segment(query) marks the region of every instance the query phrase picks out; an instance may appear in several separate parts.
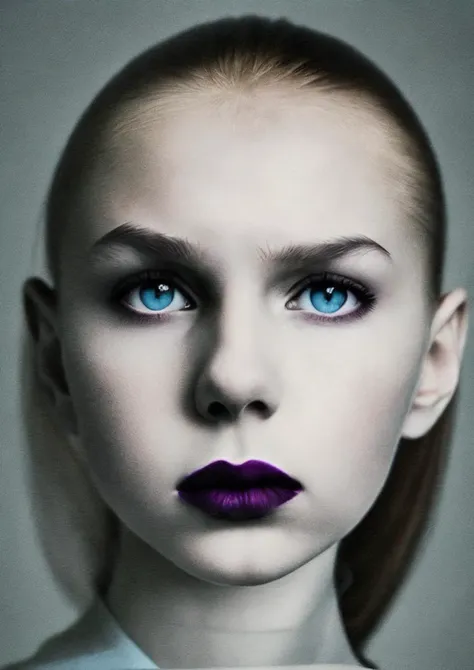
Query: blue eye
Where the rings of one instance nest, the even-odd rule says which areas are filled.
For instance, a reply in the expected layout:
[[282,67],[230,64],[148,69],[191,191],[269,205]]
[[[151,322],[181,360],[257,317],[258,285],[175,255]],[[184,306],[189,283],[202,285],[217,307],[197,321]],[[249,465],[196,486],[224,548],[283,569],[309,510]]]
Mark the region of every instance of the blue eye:
[[[301,311],[305,319],[312,321],[327,322],[353,320],[361,317],[375,307],[376,297],[367,288],[346,277],[326,272],[319,275],[308,277],[294,298],[287,302],[286,308],[291,311]],[[196,304],[179,285],[176,281],[160,271],[147,270],[136,276],[129,278],[113,292],[112,300],[125,306],[128,312],[132,312],[139,321],[166,320],[175,312],[189,311],[196,308]]]
[[376,298],[367,288],[347,278],[329,273],[324,273],[318,276],[306,278],[303,286],[295,297],[290,300],[287,304],[288,309],[295,311],[304,311],[306,318],[319,321],[339,321],[359,317],[374,307]]
[[162,272],[146,271],[129,280],[119,288],[119,293],[114,297],[127,307],[131,307],[133,312],[139,315],[149,315],[160,319],[160,315],[155,312],[170,312],[188,310],[192,309],[192,302],[183,291],[177,288],[177,284],[164,276]]

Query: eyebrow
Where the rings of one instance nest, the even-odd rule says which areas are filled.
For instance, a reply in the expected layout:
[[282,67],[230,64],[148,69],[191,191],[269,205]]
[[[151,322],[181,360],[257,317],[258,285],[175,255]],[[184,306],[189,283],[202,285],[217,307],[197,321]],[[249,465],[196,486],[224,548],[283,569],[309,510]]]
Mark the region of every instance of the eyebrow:
[[[125,247],[132,248],[140,253],[150,257],[157,257],[162,261],[188,264],[193,267],[206,269],[211,274],[216,265],[200,245],[184,239],[161,233],[127,222],[111,230],[93,244],[89,254],[91,261],[118,260],[117,247]],[[317,243],[299,245],[291,244],[278,249],[272,249],[267,245],[266,249],[259,247],[258,251],[261,261],[275,265],[277,272],[301,270],[330,264],[338,259],[348,255],[371,251],[377,252],[392,262],[391,254],[376,241],[364,235],[340,237]]]

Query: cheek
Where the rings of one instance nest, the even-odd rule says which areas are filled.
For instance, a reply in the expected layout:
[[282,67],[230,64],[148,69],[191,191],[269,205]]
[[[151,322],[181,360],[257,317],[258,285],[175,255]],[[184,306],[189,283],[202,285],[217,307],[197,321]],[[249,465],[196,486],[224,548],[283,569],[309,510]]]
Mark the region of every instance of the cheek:
[[278,429],[291,443],[300,445],[291,452],[292,462],[298,464],[308,483],[310,491],[328,524],[337,524],[351,520],[358,522],[371,506],[380,492],[389,473],[418,378],[421,361],[421,339],[414,333],[400,331],[400,336],[395,338],[382,331],[371,333],[353,330],[353,337],[333,333],[330,346],[319,347],[319,355],[315,354],[315,345],[302,342],[298,350],[298,359],[293,362],[292,386],[285,386],[288,402],[280,417]]
[[78,328],[66,347],[65,364],[78,419],[81,440],[92,469],[99,478],[127,486],[163,479],[177,461],[179,466],[179,445],[183,443],[182,380],[180,374],[185,369],[182,342],[171,329],[164,329],[161,333],[147,336],[104,328],[91,329],[82,333]]

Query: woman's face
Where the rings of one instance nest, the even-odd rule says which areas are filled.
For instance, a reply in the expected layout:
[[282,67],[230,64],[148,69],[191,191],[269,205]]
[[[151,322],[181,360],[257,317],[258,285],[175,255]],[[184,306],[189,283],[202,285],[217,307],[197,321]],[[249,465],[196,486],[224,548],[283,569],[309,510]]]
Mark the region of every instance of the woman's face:
[[[78,421],[80,439],[96,486],[108,504],[134,533],[181,569],[201,579],[224,584],[249,584],[270,581],[291,572],[345,537],[372,506],[387,477],[418,380],[430,323],[424,297],[421,254],[400,200],[389,141],[369,112],[346,111],[342,102],[315,97],[300,99],[262,93],[258,98],[212,104],[210,96],[152,121],[145,115],[126,127],[97,165],[79,215],[64,238],[60,313],[64,366]],[[180,501],[176,489],[179,479],[219,458],[238,464],[254,458],[273,464],[301,482],[305,490],[267,518],[238,525],[209,517]],[[331,260],[317,261],[316,247],[356,236],[370,243]],[[113,231],[125,224],[156,238],[155,250],[132,247],[132,242],[113,242]],[[148,283],[138,280],[111,300],[118,283],[146,270],[164,273]],[[162,236],[182,241],[196,250],[187,256],[164,244]],[[323,284],[318,276],[327,270],[337,276]],[[355,281],[356,287],[334,283],[334,279]],[[290,246],[299,252],[283,259]],[[99,240],[111,234],[107,246]]]

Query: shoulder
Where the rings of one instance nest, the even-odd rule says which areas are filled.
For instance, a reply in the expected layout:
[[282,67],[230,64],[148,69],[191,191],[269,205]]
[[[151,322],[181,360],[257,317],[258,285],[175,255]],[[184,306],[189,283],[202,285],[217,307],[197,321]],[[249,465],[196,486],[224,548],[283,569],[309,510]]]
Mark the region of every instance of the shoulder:
[[88,653],[80,646],[85,642],[81,634],[83,627],[79,621],[64,632],[58,634],[44,642],[33,656],[6,667],[2,670],[79,670],[87,667],[93,669],[95,665],[84,664],[84,653]]
[[96,601],[92,605],[78,621],[65,631],[47,640],[32,657],[7,667],[2,670],[115,670],[122,667],[129,669],[138,668],[142,670],[158,668],[124,633],[108,611],[103,603]]

